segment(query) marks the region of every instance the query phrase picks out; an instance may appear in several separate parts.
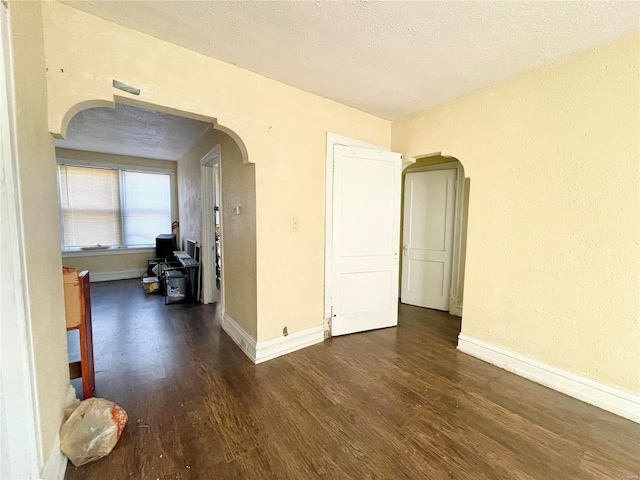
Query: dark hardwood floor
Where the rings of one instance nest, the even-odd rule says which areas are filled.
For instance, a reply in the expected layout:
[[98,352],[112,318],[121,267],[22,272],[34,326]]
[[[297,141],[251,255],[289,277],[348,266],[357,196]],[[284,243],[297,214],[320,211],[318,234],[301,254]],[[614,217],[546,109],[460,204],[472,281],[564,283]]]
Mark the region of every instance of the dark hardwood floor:
[[460,322],[449,314],[401,305],[399,327],[340,337],[255,367],[221,329],[214,306],[164,305],[160,296],[145,295],[137,280],[92,284],[93,317],[97,396],[117,401],[127,412],[130,420],[117,446],[108,457],[80,467],[68,466],[65,479],[315,479],[572,479],[637,479],[640,474],[640,426],[455,351]]

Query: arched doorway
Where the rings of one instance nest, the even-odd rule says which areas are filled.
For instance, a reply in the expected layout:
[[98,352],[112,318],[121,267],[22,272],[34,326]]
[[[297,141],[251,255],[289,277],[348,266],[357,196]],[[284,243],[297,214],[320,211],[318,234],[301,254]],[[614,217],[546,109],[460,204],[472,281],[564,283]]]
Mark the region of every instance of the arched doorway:
[[[219,202],[221,224],[228,218],[229,229],[220,228],[222,276],[221,281],[225,288],[220,297],[215,299],[218,309],[206,309],[207,322],[213,324],[216,312],[221,320],[226,314],[255,339],[257,328],[256,269],[255,168],[248,162],[246,149],[233,132],[217,126],[215,120],[145,104],[117,103],[112,106],[88,102],[71,116],[65,138],[56,140],[57,168],[83,168],[112,177],[109,191],[112,203],[107,209],[112,217],[114,238],[104,241],[97,238],[66,243],[63,235],[63,265],[91,271],[92,280],[138,279],[147,271],[149,259],[155,257],[155,246],[151,244],[156,233],[171,233],[172,224],[180,226],[175,230],[177,250],[187,251],[190,242],[203,247],[203,202],[201,180],[201,157],[214,146],[218,146],[220,154],[215,165],[220,179]],[[135,185],[129,183],[129,176],[147,175],[168,176],[167,198],[165,202],[168,206],[161,232],[155,232],[144,242],[131,242],[129,233],[156,214],[154,206],[145,201],[147,190],[134,191]],[[106,206],[98,201],[98,189],[92,188],[85,192],[94,210],[104,211]],[[130,211],[134,198],[144,210],[135,217]],[[61,226],[68,216],[62,208],[60,212]],[[199,291],[201,282],[188,280]],[[211,263],[211,256],[203,255],[201,260]],[[123,289],[113,289],[116,294],[127,295]],[[109,134],[115,135],[116,141],[109,142]],[[122,323],[110,333],[126,327]],[[130,285],[137,285],[135,281],[130,280]]]
[[470,181],[464,174],[464,168],[457,158],[435,154],[419,158],[403,171],[402,227],[401,236],[402,250],[400,291],[401,302],[417,306],[447,311],[453,315],[462,316],[463,301],[467,219]]

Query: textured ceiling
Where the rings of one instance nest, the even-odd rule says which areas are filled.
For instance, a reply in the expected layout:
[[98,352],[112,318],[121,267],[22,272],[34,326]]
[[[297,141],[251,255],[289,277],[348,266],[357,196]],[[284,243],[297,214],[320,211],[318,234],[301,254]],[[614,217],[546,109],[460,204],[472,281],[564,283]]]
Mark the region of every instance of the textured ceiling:
[[66,1],[68,4],[92,14],[232,64],[388,119],[394,119],[499,82],[640,29],[640,3],[615,1],[511,1],[348,2],[202,1]]
[[204,132],[211,125],[204,122],[121,104],[116,104],[115,108],[92,108],[84,110],[75,115],[70,121],[65,140],[55,140],[56,147],[120,155],[124,155],[166,160],[178,160]]

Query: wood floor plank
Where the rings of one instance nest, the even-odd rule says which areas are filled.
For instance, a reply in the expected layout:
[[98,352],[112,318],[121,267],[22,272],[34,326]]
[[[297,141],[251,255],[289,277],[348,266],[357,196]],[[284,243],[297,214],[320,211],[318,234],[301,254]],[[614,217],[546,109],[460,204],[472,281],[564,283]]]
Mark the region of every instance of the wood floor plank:
[[179,304],[165,306],[159,296],[145,294],[136,280],[92,284],[96,395],[117,401],[129,414],[129,421],[118,445],[108,457],[77,468],[69,464],[65,479],[297,479],[493,479],[518,480],[631,479],[640,474],[640,426],[463,354],[455,350],[461,321],[445,313],[401,305],[399,327],[339,337],[255,367],[221,329],[215,306]]

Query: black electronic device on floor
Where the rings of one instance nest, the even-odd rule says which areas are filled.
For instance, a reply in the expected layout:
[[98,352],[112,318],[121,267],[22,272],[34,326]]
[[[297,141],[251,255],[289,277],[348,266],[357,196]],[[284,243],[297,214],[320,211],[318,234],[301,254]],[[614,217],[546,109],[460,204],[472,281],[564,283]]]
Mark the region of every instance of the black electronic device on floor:
[[166,258],[172,256],[174,251],[178,250],[177,247],[176,234],[161,234],[156,237],[156,258]]

